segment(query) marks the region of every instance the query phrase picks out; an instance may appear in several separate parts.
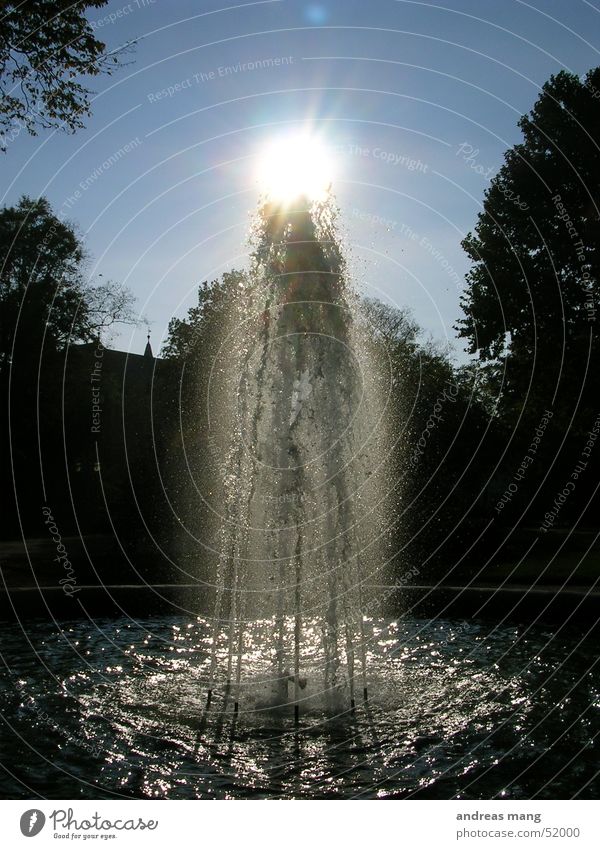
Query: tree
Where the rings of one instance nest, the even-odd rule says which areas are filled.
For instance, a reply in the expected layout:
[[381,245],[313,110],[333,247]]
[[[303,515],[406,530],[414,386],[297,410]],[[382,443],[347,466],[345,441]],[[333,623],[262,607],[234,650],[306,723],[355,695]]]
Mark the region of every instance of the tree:
[[198,287],[198,304],[189,309],[185,319],[173,318],[169,323],[167,340],[161,352],[165,359],[183,361],[189,358],[207,357],[208,347],[214,341],[219,342],[219,330],[223,330],[219,323],[224,321],[224,317],[232,300],[239,296],[240,286],[247,284],[247,276],[244,272],[234,270],[224,273],[222,278],[209,282],[204,280]]
[[47,199],[33,200],[24,196],[15,207],[6,207],[0,211],[0,308],[2,315],[0,334],[0,374],[17,355],[25,359],[39,355],[43,349],[45,355],[62,350],[71,342],[84,342],[99,339],[116,322],[135,323],[132,293],[112,281],[94,288],[85,280],[86,253],[83,244],[73,225],[55,216]]
[[[98,287],[90,285],[85,275],[86,251],[74,225],[57,218],[45,197],[37,201],[24,196],[16,206],[0,209],[0,399],[2,406],[2,424],[0,428],[0,462],[9,490],[4,516],[5,533],[14,534],[22,522],[35,533],[39,532],[39,500],[52,497],[66,509],[66,470],[63,439],[66,433],[65,415],[76,434],[71,441],[90,431],[81,425],[89,410],[89,395],[68,393],[74,384],[65,379],[78,366],[69,355],[69,344],[102,340],[117,321],[134,322],[133,295],[113,281]],[[108,373],[103,382],[103,396],[115,395]],[[77,386],[90,386],[90,366],[86,360],[87,368]]]
[[[524,140],[505,153],[505,162],[487,190],[474,232],[468,234],[462,244],[472,262],[462,303],[465,316],[458,322],[459,334],[468,340],[471,352],[477,354],[492,395],[498,396],[498,414],[515,437],[512,446],[519,457],[546,409],[553,411],[552,426],[536,459],[540,470],[554,467],[555,480],[549,484],[551,491],[561,483],[575,464],[584,438],[597,416],[597,395],[594,381],[600,366],[596,307],[600,293],[600,68],[595,68],[582,79],[564,71],[549,79],[530,113],[519,121]],[[578,484],[578,498],[585,499],[586,488]],[[564,441],[564,449],[558,462],[554,462]]]
[[463,301],[465,317],[457,323],[460,335],[468,339],[471,351],[483,362],[498,364],[497,381],[504,380],[504,409],[516,404],[535,376],[533,392],[539,403],[548,403],[558,382],[566,392],[579,365],[591,338],[596,336],[596,303],[600,294],[600,214],[597,202],[600,178],[600,68],[589,72],[584,81],[564,71],[548,80],[530,114],[518,122],[525,139],[505,154],[505,162],[486,193],[483,212],[479,214],[474,233],[469,233],[462,244],[473,263]]
[[85,13],[88,8],[99,9],[107,4],[107,0],[90,0],[86,2],[67,0],[24,0],[2,3],[0,14],[0,120],[0,148],[4,150],[24,130],[35,136],[38,128],[62,128],[71,133],[84,126],[83,117],[90,114],[90,91],[80,81],[83,76],[96,76],[102,73],[110,74],[119,67],[124,49],[106,53],[106,45],[96,38]]

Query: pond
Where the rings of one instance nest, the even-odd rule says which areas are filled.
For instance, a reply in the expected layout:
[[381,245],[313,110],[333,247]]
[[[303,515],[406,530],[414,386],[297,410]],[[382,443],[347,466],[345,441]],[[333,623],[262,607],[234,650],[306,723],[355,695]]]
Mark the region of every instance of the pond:
[[5,724],[2,737],[0,791],[4,798],[25,798],[36,794],[48,798],[511,798],[596,798],[598,753],[593,741],[599,729],[600,689],[593,670],[597,657],[597,634],[587,626],[558,627],[478,621],[405,618],[367,620],[369,700],[350,711],[342,677],[338,697],[319,691],[317,627],[314,631],[314,651],[305,649],[299,726],[294,723],[293,706],[278,708],[269,703],[270,674],[261,653],[261,625],[248,629],[238,715],[220,683],[209,712],[205,712],[211,631],[206,619],[159,616],[134,621],[126,617],[51,623],[39,620],[0,628],[4,664],[0,681],[0,705]]

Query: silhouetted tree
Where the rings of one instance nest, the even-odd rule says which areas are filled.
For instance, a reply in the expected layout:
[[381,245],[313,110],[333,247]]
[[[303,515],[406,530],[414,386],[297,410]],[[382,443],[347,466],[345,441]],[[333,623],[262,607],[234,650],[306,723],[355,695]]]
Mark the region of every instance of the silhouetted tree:
[[113,282],[95,286],[86,281],[85,269],[86,255],[83,243],[74,226],[56,217],[45,197],[36,201],[24,196],[15,207],[6,207],[0,211],[0,308],[2,315],[2,326],[0,332],[0,373],[18,354],[25,359],[37,359],[43,347],[45,357],[64,349],[69,342],[84,342],[98,339],[116,322],[134,323],[133,296],[128,290]]
[[492,472],[498,424],[492,414],[493,402],[476,366],[455,367],[444,347],[426,338],[409,311],[369,299],[361,304],[374,344],[382,347],[380,359],[390,370],[390,413],[395,449],[389,465],[389,480],[397,485],[395,503],[398,554],[395,573],[403,583],[422,582],[431,577],[454,576],[453,565],[469,548],[489,510],[487,484]]
[[584,80],[564,71],[548,80],[531,112],[518,122],[525,139],[505,154],[505,162],[486,193],[483,212],[479,214],[475,229],[462,243],[473,264],[463,302],[465,317],[458,322],[459,331],[482,362],[496,365],[490,374],[502,396],[500,412],[515,421],[527,397],[534,417],[541,406],[552,405],[556,389],[567,421],[582,385],[588,357],[598,367],[596,306],[600,292],[600,216],[598,202],[600,187],[600,68],[590,71]]
[[100,9],[107,5],[107,0],[89,0],[82,2],[67,0],[21,0],[21,2],[3,2],[0,7],[0,149],[5,150],[23,129],[34,136],[39,128],[59,127],[71,133],[84,126],[83,117],[90,114],[90,92],[81,82],[82,77],[104,73],[111,74],[121,63],[123,49],[106,54],[106,45],[95,37],[93,28],[85,16],[86,9]]
[[198,287],[198,304],[189,309],[184,320],[176,317],[169,322],[167,340],[163,346],[161,353],[165,359],[183,362],[187,359],[201,357],[205,359],[209,354],[208,347],[218,341],[217,323],[226,313],[231,300],[238,296],[240,285],[247,284],[247,276],[244,272],[233,270],[223,274],[222,278],[211,281],[203,281]]
[[[0,209],[0,401],[3,410],[0,446],[0,459],[4,468],[4,480],[14,482],[15,499],[19,500],[22,521],[28,526],[32,515],[39,520],[41,462],[45,467],[46,483],[58,486],[65,472],[63,442],[63,404],[65,364],[69,344],[100,340],[116,321],[134,322],[133,295],[114,282],[95,287],[86,280],[84,246],[73,225],[54,216],[47,199],[33,200],[23,196],[17,206]],[[15,518],[9,502],[6,533],[14,533]],[[88,411],[89,396],[80,402],[82,410]],[[108,379],[104,381],[105,395],[108,391]],[[89,376],[81,386],[89,385]]]
[[[475,229],[462,243],[473,263],[463,301],[464,316],[457,327],[485,369],[489,392],[498,399],[497,413],[506,426],[506,441],[510,443],[505,463],[507,469],[520,461],[545,410],[553,412],[551,424],[536,455],[536,473],[530,475],[514,501],[525,505],[548,471],[546,487],[538,503],[540,516],[548,509],[557,488],[562,489],[577,461],[598,413],[596,379],[600,365],[597,307],[600,289],[600,67],[581,78],[563,71],[546,82],[531,112],[519,121],[524,140],[505,153],[505,162],[488,189]],[[577,484],[577,494],[561,514],[561,521],[587,503],[594,480],[593,472]],[[512,471],[508,471],[506,485],[512,480]]]

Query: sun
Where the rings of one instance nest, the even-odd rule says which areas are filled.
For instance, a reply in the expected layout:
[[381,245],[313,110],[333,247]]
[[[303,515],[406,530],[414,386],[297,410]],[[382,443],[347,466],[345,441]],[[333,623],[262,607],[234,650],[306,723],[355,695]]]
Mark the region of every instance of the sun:
[[269,143],[259,158],[257,177],[261,194],[273,201],[285,204],[303,196],[312,201],[324,200],[328,195],[334,176],[334,167],[333,158],[324,143],[315,136],[308,133],[283,135]]

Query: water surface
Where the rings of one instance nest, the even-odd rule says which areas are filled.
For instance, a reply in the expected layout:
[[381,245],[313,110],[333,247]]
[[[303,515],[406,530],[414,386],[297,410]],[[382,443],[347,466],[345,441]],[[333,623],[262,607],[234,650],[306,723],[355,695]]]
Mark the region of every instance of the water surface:
[[293,707],[271,707],[273,684],[269,663],[260,650],[264,637],[257,625],[246,636],[239,716],[220,681],[209,715],[205,711],[211,630],[206,620],[162,616],[134,621],[125,617],[63,623],[29,622],[21,627],[2,625],[0,635],[4,663],[0,683],[0,707],[5,723],[0,752],[0,792],[4,797],[91,798],[419,798],[596,798],[598,755],[594,740],[599,728],[600,691],[593,670],[597,655],[597,634],[587,634],[585,626],[560,628],[452,620],[368,620],[369,702],[350,713],[343,673],[336,692],[321,692],[317,627],[313,646],[306,644],[301,668],[308,681],[302,693],[300,727],[294,726]]

